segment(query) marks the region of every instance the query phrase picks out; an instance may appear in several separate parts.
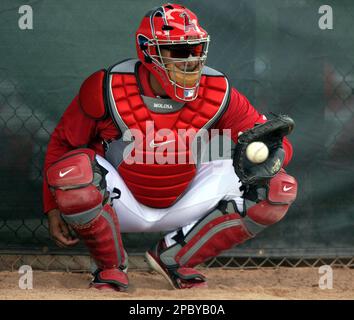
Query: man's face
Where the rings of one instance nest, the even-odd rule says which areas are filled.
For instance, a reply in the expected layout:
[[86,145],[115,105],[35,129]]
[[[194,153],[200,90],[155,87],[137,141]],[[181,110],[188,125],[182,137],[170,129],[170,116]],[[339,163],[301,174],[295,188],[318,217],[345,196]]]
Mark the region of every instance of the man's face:
[[[191,53],[189,52],[190,51],[165,49],[161,48],[161,54],[163,58],[163,62],[167,65],[171,64],[172,60],[168,58],[186,59],[191,58],[193,57]],[[186,71],[190,72],[194,71],[197,67],[199,63],[196,60],[190,59],[190,61],[180,62],[175,62],[175,66],[182,71]]]
[[194,86],[199,79],[200,74],[199,73],[201,66],[201,62],[199,59],[203,53],[203,44],[196,45],[184,45],[162,46],[160,48],[162,58],[165,65],[169,73],[170,78],[182,86],[186,85],[190,87]]

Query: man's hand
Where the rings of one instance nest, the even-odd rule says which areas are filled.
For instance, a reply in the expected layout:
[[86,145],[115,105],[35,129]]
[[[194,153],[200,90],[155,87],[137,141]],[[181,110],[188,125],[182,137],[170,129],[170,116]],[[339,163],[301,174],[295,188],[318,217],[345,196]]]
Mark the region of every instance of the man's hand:
[[[275,176],[281,170],[285,157],[285,152],[282,146],[284,136],[290,134],[294,128],[295,123],[291,118],[285,115],[278,115],[273,119],[269,120],[265,123],[257,125],[239,135],[233,158],[233,164],[237,175],[243,184],[247,185],[256,184],[260,182],[266,181]],[[262,142],[268,147],[269,155],[265,162],[259,164],[250,162],[247,156],[247,147],[254,141]]]
[[51,236],[56,243],[59,247],[63,248],[76,245],[80,240],[74,236],[74,232],[66,222],[62,218],[58,209],[54,209],[48,212],[48,217],[49,231]]

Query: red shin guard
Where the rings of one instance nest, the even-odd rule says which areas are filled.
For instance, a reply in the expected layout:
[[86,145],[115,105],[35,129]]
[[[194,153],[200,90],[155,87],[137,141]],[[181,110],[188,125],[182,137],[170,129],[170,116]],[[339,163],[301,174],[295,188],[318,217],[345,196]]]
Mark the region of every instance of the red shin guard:
[[111,285],[117,290],[123,290],[127,288],[128,284],[128,279],[126,274],[122,271],[123,267],[126,263],[124,250],[119,225],[118,218],[114,210],[108,202],[104,174],[104,168],[100,167],[96,161],[93,151],[88,149],[80,149],[71,152],[63,156],[60,160],[50,167],[47,173],[48,182],[52,190],[57,202],[63,218],[75,231],[83,240],[90,252],[91,256],[95,261],[99,269],[95,273],[95,278],[92,284],[96,287],[102,288],[107,285]]
[[268,226],[277,222],[283,218],[291,204],[295,200],[297,191],[297,185],[296,181],[293,177],[289,176],[283,170],[265,186],[256,187],[253,194],[258,194],[257,199],[253,200],[247,199],[245,194],[245,212],[241,215],[238,211],[235,201],[221,201],[218,207],[196,223],[193,227],[187,234],[183,234],[181,228],[173,238],[177,242],[173,245],[159,251],[158,256],[159,263],[163,265],[166,270],[178,270],[181,268],[190,268],[218,255],[222,252],[242,243],[251,238]]

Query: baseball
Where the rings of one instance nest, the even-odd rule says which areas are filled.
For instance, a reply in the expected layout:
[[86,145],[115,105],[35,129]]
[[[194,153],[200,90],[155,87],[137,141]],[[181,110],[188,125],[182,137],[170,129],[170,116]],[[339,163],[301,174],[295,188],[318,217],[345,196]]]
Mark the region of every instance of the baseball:
[[269,150],[267,146],[262,142],[252,142],[247,146],[246,151],[246,155],[249,161],[253,163],[259,164],[264,162],[268,157],[269,153]]

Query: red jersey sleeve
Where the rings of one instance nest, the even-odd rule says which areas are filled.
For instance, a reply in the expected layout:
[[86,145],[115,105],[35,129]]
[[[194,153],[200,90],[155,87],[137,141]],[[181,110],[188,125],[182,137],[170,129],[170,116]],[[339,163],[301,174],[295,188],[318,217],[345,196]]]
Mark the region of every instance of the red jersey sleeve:
[[[266,117],[258,112],[251,104],[246,97],[236,90],[237,89],[232,88],[230,100],[228,108],[216,124],[215,127],[220,130],[225,129],[230,129],[231,131],[232,139],[236,144],[238,140],[238,134],[248,129],[253,128],[256,123],[263,123],[267,121]],[[283,147],[285,151],[285,156],[284,167],[290,162],[293,152],[292,146],[288,139],[284,137],[283,142]]]
[[69,151],[86,145],[90,142],[95,133],[96,120],[90,118],[84,114],[79,104],[78,97],[75,97],[64,113],[52,134],[48,145],[44,163],[43,194],[43,208],[45,213],[58,207],[49,189],[45,173],[49,167],[63,155]]

